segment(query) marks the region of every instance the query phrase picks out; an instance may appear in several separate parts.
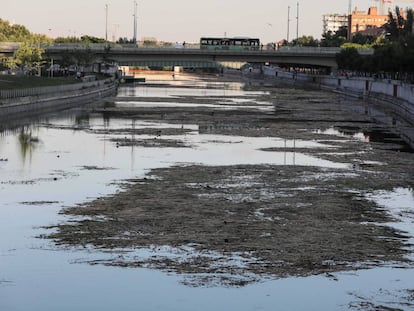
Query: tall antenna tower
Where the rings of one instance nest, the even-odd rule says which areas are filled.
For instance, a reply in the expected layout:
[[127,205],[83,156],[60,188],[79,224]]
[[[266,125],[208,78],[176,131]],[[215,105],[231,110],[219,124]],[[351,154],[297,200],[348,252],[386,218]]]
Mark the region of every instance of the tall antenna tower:
[[349,0],[348,7],[348,15],[351,15],[352,13],[352,0]]

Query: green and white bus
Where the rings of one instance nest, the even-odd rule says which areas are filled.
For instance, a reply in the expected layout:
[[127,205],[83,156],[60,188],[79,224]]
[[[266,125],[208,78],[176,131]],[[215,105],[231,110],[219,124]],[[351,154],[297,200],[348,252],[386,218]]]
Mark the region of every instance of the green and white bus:
[[200,40],[200,49],[219,50],[258,50],[261,48],[260,44],[260,40],[256,38],[239,37],[229,38],[207,37],[201,37]]

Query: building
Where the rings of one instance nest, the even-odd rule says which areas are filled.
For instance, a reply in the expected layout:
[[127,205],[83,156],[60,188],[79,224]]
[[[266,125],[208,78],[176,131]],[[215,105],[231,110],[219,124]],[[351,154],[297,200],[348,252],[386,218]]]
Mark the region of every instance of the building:
[[387,23],[388,19],[388,15],[378,14],[378,7],[370,7],[368,12],[360,11],[356,8],[354,10],[350,16],[349,14],[348,25],[348,39],[352,38],[353,34],[357,33],[361,33],[374,36],[378,36],[383,30],[383,25]]
[[344,14],[324,14],[323,17],[323,33],[327,33],[328,31],[335,32],[339,30],[339,28],[348,26],[348,15]]

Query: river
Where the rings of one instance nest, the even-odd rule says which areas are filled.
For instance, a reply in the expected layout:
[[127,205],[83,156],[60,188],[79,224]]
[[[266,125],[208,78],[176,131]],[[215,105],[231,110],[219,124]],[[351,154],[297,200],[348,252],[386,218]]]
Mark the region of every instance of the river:
[[[298,152],[263,152],[264,148],[283,148],[287,146],[298,148],[318,148],[320,142],[309,140],[280,139],[273,137],[260,137],[230,136],[198,131],[197,125],[141,120],[131,122],[131,118],[113,117],[80,108],[47,116],[0,131],[0,311],[73,310],[239,310],[366,310],[379,305],[407,310],[413,309],[414,269],[387,263],[376,268],[298,277],[268,277],[241,287],[213,285],[189,286],[182,282],[183,276],[172,271],[147,268],[126,268],[84,263],[108,257],[108,253],[93,248],[57,247],[52,240],[40,238],[54,230],[45,227],[73,220],[69,216],[59,213],[62,209],[116,193],[119,189],[118,181],[144,177],[149,170],[187,163],[210,165],[256,164],[317,166],[344,170],[349,165]],[[162,107],[180,107],[181,101],[174,102],[174,98],[198,98],[213,97],[225,99],[209,106],[196,100],[183,104],[197,108],[201,105],[218,110],[241,107],[246,110],[246,103],[239,98],[260,97],[264,91],[243,90],[241,82],[205,80],[185,75],[173,77],[155,77],[144,84],[119,88],[119,106]],[[414,236],[413,224],[414,198],[412,190],[408,184],[390,191],[374,192],[368,197],[397,218],[390,225]],[[121,137],[117,130],[154,128],[187,130],[185,134],[171,135],[171,139],[183,141],[192,148],[166,147],[120,146],[112,140]],[[253,108],[273,113],[274,105],[267,102],[257,102]],[[138,104],[133,99],[137,97],[160,98],[159,102],[141,100]],[[352,139],[364,139],[362,133],[356,133]],[[142,134],[132,137],[149,138],[151,134]],[[331,129],[329,135],[343,135]]]

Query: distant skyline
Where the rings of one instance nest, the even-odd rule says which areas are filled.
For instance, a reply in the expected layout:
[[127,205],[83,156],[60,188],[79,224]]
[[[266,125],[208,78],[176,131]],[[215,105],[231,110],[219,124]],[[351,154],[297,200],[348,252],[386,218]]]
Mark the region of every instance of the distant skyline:
[[[139,40],[145,37],[153,37],[160,41],[181,42],[198,42],[201,36],[247,36],[260,38],[262,42],[276,42],[287,37],[287,28],[288,6],[290,6],[290,27],[289,36],[291,40],[296,38],[297,26],[297,3],[299,3],[299,26],[298,31],[299,37],[303,35],[310,35],[316,38],[320,38],[322,33],[322,15],[330,13],[348,13],[348,0],[304,0],[300,1],[288,0],[257,0],[253,1],[227,0],[211,0],[207,1],[187,0],[137,0],[137,36]],[[0,18],[26,26],[31,32],[45,34],[52,37],[89,35],[105,38],[106,24],[106,5],[108,5],[108,40],[124,37],[132,38],[134,23],[134,0],[73,0],[69,1],[49,0],[0,0]],[[352,0],[352,7],[357,7],[362,10],[366,10],[371,6],[378,5],[378,1],[370,0]],[[394,7],[397,3],[404,8],[410,3],[395,0]]]

